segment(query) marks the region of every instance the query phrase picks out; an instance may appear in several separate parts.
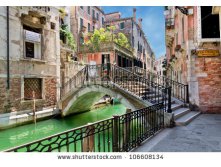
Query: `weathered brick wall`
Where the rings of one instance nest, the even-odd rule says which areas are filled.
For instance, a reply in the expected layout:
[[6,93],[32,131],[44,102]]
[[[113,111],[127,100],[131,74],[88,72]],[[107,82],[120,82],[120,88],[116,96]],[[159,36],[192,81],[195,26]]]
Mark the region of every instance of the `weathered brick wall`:
[[45,81],[45,97],[46,103],[45,101],[45,106],[51,106],[56,104],[56,78],[46,78]]
[[117,13],[114,13],[106,15],[105,16],[106,21],[110,21],[118,19],[120,19],[121,16],[119,12],[115,12]]
[[[5,110],[10,110],[15,111],[20,109],[21,85],[21,79],[19,78],[11,78],[10,81],[10,91],[7,92],[6,85],[6,78],[0,78],[0,109],[0,113],[3,113],[7,111]],[[8,103],[9,101],[10,105]]]
[[6,78],[0,78],[0,113],[3,113],[4,112],[4,108],[6,97]]
[[216,57],[218,58],[197,58],[196,63],[197,61],[196,66],[198,75],[199,91],[199,102],[200,106],[199,107],[202,112],[215,113],[221,113],[221,57]]
[[[21,99],[21,78],[11,78],[10,81],[10,88],[9,95],[7,95],[6,84],[6,78],[0,78],[0,114],[6,112],[6,109],[8,109],[8,111],[18,111],[29,110],[33,108],[33,102],[32,100],[28,100],[24,101],[25,100]],[[46,78],[44,81],[44,92],[45,98],[36,100],[36,110],[40,110],[44,107],[47,107],[52,106],[56,104],[56,78]],[[10,102],[10,105],[8,105],[8,102]]]

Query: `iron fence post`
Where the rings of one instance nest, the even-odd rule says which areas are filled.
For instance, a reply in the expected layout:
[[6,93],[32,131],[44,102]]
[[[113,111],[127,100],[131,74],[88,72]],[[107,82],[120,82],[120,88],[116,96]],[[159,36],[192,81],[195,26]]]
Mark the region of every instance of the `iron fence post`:
[[190,86],[186,85],[186,102],[188,105],[189,101],[189,87]]
[[118,115],[114,115],[113,118],[113,152],[119,152],[119,130],[118,132],[119,128],[119,116]]
[[171,105],[171,86],[167,88],[168,92],[167,91],[168,95],[168,107],[167,112],[170,113],[172,112]]

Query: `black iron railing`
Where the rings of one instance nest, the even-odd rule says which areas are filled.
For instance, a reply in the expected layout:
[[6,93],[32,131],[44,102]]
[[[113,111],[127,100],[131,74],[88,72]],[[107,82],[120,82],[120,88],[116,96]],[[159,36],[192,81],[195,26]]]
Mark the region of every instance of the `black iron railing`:
[[164,112],[162,108],[162,104],[158,104],[142,109],[125,114],[120,116],[115,116],[112,118],[70,130],[57,134],[23,145],[10,149],[4,151],[6,152],[127,152],[140,145],[143,141],[152,136],[161,129],[163,128],[164,122]]
[[153,73],[144,69],[135,66],[131,68],[126,68],[129,70],[133,72],[146,78],[152,82],[156,83],[158,85],[163,85],[165,87],[171,87],[171,96],[176,98],[187,104],[188,102],[189,104],[189,94],[188,85],[183,84],[179,82],[172,80],[167,77]]

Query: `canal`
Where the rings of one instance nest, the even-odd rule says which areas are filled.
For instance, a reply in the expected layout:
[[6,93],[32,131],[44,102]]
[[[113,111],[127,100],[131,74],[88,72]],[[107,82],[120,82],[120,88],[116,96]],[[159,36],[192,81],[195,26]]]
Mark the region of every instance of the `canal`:
[[36,124],[29,124],[1,131],[0,132],[0,151],[23,144],[39,139],[67,130],[81,126],[90,123],[109,118],[116,114],[120,115],[125,113],[126,111],[126,107],[121,104],[117,104],[115,105],[109,105],[105,107],[97,109],[92,110],[88,112],[83,113],[69,116],[64,118],[51,118],[51,119],[38,122]]

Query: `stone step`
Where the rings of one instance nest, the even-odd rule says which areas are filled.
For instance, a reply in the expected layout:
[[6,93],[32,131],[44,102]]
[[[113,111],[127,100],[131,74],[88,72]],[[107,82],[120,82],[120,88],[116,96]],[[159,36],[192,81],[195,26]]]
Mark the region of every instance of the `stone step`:
[[178,110],[178,109],[182,108],[182,104],[179,104],[175,103],[175,100],[174,103],[171,103],[171,107],[172,111]]
[[184,107],[173,110],[174,115],[174,119],[176,120],[181,117],[185,115],[190,112],[190,109],[188,108],[182,108]]
[[[161,97],[161,94],[152,94],[154,93],[150,94],[146,94],[146,95],[145,97],[145,93],[144,93],[140,94],[140,95],[145,98],[146,96],[146,99],[150,99],[155,97],[159,98],[157,97]],[[139,94],[139,93],[138,92],[138,94]]]
[[[176,103],[175,100],[171,99],[171,104],[175,104]],[[168,104],[168,101],[164,102],[167,104]]]
[[188,124],[200,114],[200,112],[196,111],[190,111],[189,113],[184,115],[184,116],[181,117],[176,120],[175,119],[175,124],[178,126],[184,126]]

